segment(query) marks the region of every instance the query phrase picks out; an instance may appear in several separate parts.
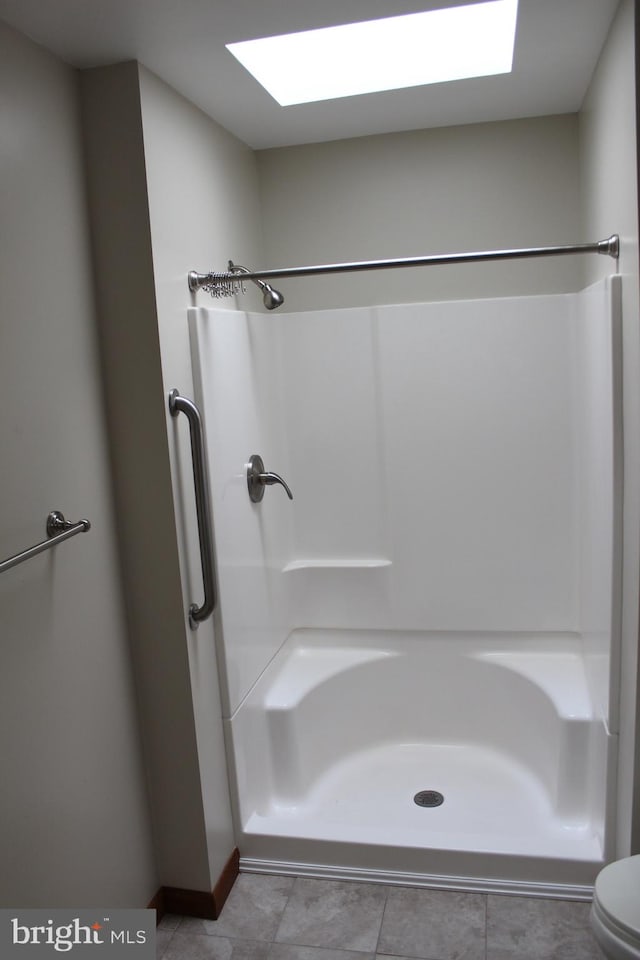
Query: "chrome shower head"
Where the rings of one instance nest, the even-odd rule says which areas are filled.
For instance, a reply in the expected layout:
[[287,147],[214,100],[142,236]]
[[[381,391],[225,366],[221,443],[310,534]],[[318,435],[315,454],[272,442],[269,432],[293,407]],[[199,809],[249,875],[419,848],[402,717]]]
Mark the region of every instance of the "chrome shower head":
[[256,283],[260,284],[263,291],[263,302],[265,307],[270,310],[276,309],[284,303],[284,298],[282,294],[267,283],[257,280]]
[[[284,304],[284,299],[283,295],[269,284],[262,280],[257,278],[250,277],[251,281],[260,288],[263,294],[263,304],[269,310],[273,310]],[[228,270],[232,273],[245,274],[249,274],[252,272],[247,268],[229,261],[228,266]]]

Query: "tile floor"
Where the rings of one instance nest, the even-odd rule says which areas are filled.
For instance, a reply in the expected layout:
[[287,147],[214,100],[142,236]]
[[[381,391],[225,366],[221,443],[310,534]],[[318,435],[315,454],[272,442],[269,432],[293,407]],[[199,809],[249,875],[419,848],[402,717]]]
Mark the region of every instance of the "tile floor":
[[604,960],[590,932],[588,903],[419,889],[363,883],[249,874],[240,874],[217,922],[166,915],[158,929],[157,957],[162,960],[376,960],[417,958],[421,960]]

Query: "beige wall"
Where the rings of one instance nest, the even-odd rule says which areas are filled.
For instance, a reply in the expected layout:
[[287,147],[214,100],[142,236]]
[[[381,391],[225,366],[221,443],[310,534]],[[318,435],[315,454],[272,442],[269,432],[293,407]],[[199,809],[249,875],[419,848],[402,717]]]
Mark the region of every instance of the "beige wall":
[[[581,239],[578,173],[578,121],[571,115],[417,131],[262,151],[258,154],[267,265],[273,267],[414,256],[452,252],[569,243]],[[578,258],[420,268],[281,281],[287,310],[488,297],[574,290],[580,287],[581,269]]]
[[191,631],[186,614],[191,603],[203,600],[187,418],[171,419],[166,399],[173,388],[193,398],[187,309],[196,299],[187,288],[188,270],[224,269],[229,258],[259,260],[260,240],[257,180],[254,153],[138,64],[129,63],[84,72],[82,86],[91,204],[108,403],[127,588],[128,607],[141,702],[161,884],[199,890],[212,889],[234,847],[218,687],[215,636],[212,620]]
[[206,850],[206,838],[184,622],[164,408],[140,103],[138,64],[128,63],[84,72],[81,77],[82,102],[97,292],[109,422],[130,633],[138,684],[160,884],[205,892],[213,887]]
[[2,245],[0,255],[0,435],[2,439],[2,492],[0,548],[1,559],[45,538],[44,521],[51,508],[61,509],[69,519],[90,518],[92,529],[0,576],[0,636],[2,640],[2,669],[0,673],[0,755],[3,759],[0,798],[0,903],[4,906],[145,906],[158,887],[151,836],[115,537],[116,526],[102,397],[85,205],[76,74],[14,31],[0,25],[0,109],[3,133],[0,153]]
[[[618,855],[640,851],[640,778],[637,693],[638,685],[638,600],[640,528],[640,350],[638,323],[638,220],[634,22],[634,0],[622,0],[580,114],[581,178],[585,233],[607,235],[616,231],[622,240],[619,268],[623,278],[623,331],[624,511],[620,685],[620,738],[618,812]],[[605,264],[597,258],[585,262],[589,282],[604,274]],[[633,800],[634,778],[636,793],[635,806]]]

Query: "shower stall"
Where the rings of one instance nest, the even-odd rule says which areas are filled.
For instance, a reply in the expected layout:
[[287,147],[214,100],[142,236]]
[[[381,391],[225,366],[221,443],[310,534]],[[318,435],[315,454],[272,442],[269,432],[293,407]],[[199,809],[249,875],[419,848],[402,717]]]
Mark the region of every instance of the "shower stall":
[[[190,284],[234,294],[245,279],[261,285],[269,314],[200,306],[188,310],[196,400],[204,422],[219,598],[215,615],[224,721],[238,847],[246,870],[587,898],[597,870],[612,854],[618,719],[621,458],[620,277],[613,275],[577,293],[290,312],[270,283],[286,271],[253,272],[230,263],[227,275],[190,275]],[[605,240],[586,251],[616,254]]]

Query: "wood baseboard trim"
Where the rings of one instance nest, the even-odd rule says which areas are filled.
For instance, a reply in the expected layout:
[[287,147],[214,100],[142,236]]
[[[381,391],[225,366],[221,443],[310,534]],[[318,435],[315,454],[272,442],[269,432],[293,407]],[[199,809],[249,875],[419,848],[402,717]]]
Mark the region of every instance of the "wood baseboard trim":
[[157,924],[159,923],[166,911],[164,908],[163,888],[160,888],[148,904],[147,909],[155,910],[157,915]]
[[216,911],[218,917],[236,880],[240,871],[240,856],[238,848],[234,849],[223,869],[213,890],[213,899]]
[[236,847],[224,867],[212,891],[210,892],[163,886],[157,891],[147,908],[156,910],[158,924],[165,914],[173,914],[213,920],[217,919],[239,873],[240,854]]

